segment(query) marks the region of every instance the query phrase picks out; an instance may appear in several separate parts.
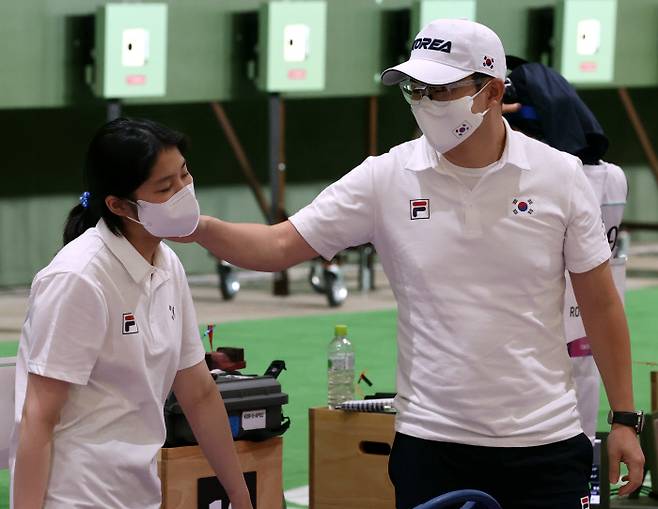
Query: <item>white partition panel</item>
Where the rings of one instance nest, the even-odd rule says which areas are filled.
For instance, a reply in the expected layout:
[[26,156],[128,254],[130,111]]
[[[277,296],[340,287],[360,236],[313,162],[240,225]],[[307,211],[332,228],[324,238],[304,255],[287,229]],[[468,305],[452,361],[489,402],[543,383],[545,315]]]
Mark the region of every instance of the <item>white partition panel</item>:
[[14,394],[15,372],[15,357],[0,357],[0,469],[8,468],[8,459],[10,434],[14,419]]

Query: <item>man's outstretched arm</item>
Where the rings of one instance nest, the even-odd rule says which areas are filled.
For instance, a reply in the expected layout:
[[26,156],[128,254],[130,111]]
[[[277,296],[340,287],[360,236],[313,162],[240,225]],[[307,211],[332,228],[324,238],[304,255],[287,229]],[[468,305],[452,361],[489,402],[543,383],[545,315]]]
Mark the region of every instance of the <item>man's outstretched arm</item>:
[[208,250],[216,257],[243,268],[260,271],[277,272],[320,255],[308,244],[295,228],[289,220],[273,226],[258,224],[226,222],[209,216],[202,216],[196,231],[190,236],[183,239],[171,239],[176,241],[191,242],[196,242]]

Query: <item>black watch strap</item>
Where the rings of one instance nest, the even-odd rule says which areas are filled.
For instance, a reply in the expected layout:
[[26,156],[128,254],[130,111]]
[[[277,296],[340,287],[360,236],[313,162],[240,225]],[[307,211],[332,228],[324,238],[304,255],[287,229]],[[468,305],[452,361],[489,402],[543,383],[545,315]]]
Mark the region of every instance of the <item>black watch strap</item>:
[[613,411],[611,410],[608,415],[608,424],[620,424],[634,428],[637,434],[640,434],[644,425],[644,414],[642,411],[634,412]]

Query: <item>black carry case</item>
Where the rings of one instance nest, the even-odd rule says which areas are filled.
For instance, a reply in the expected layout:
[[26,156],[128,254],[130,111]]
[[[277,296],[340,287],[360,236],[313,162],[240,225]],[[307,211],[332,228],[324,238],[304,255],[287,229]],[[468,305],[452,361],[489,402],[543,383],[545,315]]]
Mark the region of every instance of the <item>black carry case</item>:
[[[249,440],[258,441],[283,434],[288,428],[290,424],[289,418],[283,416],[281,406],[288,403],[288,395],[282,392],[280,383],[273,376],[249,376],[234,374],[212,375],[223,398],[228,415],[233,438],[237,440]],[[167,434],[165,446],[170,447],[193,445],[197,442],[180,406],[172,392],[166,401],[164,411]]]

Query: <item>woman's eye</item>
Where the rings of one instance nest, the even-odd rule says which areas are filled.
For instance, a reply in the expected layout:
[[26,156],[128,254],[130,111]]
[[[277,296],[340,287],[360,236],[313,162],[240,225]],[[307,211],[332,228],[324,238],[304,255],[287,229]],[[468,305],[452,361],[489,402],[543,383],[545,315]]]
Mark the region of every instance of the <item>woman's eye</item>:
[[172,188],[170,187],[172,186],[165,188],[167,189],[162,189],[157,192],[164,193],[169,192]]

